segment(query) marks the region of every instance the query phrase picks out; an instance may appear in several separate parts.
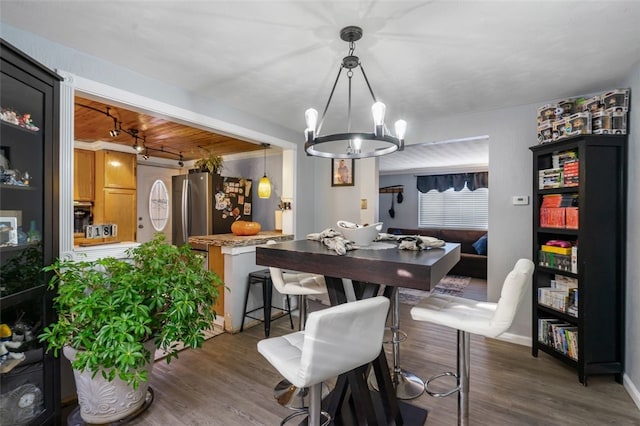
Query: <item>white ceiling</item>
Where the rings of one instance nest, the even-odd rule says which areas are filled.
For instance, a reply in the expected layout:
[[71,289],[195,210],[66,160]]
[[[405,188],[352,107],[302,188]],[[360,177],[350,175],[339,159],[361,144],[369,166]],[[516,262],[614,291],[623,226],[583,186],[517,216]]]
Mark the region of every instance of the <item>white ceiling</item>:
[[[341,27],[356,24],[364,29],[364,38],[355,45],[376,96],[387,104],[388,123],[401,117],[409,121],[407,144],[430,142],[429,135],[411,134],[411,122],[440,116],[549,101],[610,88],[640,60],[640,1],[389,1],[243,1],[100,1],[0,1],[0,20],[8,24],[186,90],[191,91],[303,133],[305,108],[312,107],[322,111],[342,57],[347,54],[347,44],[338,38]],[[322,133],[345,130],[336,118],[345,116],[342,104],[346,104],[345,92],[337,92]],[[354,111],[367,110],[371,100],[357,74],[354,78]],[[354,117],[354,130],[371,131],[368,117]],[[434,144],[441,151],[454,146],[457,158],[465,144]]]

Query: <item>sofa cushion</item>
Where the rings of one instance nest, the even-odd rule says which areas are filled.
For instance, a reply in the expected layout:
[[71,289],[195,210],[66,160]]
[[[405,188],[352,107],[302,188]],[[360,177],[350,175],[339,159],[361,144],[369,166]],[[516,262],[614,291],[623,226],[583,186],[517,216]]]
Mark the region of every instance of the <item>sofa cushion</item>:
[[476,251],[478,255],[486,255],[487,253],[487,234],[486,234],[482,236],[472,245]]

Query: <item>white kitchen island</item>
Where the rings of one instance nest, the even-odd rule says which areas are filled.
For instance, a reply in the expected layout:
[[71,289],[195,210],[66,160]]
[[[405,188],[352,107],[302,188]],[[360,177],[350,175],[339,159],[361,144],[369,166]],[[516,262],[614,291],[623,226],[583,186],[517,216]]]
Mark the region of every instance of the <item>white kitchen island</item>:
[[[207,265],[209,269],[217,273],[225,283],[226,289],[222,292],[215,307],[217,314],[223,313],[224,327],[225,331],[234,333],[239,331],[243,315],[244,298],[248,282],[248,274],[265,268],[256,264],[255,259],[256,246],[266,244],[268,240],[280,241],[293,240],[294,236],[290,234],[284,234],[278,231],[264,231],[252,236],[238,236],[231,234],[221,234],[189,237],[189,244],[195,249],[208,253]],[[262,293],[259,286],[255,286],[250,291],[247,308],[249,310],[262,306]],[[282,306],[285,298],[273,289],[273,305]],[[251,320],[247,319],[245,327],[251,325]]]

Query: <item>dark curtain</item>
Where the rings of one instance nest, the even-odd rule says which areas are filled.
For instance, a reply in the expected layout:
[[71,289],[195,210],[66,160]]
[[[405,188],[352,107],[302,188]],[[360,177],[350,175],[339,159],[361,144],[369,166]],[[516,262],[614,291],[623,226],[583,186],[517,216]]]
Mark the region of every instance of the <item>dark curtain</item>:
[[478,188],[488,188],[488,172],[477,172],[475,173],[464,173],[440,175],[418,176],[417,179],[417,188],[420,192],[425,193],[435,188],[439,192],[445,191],[453,187],[455,192],[463,189],[466,183],[467,187],[472,191]]

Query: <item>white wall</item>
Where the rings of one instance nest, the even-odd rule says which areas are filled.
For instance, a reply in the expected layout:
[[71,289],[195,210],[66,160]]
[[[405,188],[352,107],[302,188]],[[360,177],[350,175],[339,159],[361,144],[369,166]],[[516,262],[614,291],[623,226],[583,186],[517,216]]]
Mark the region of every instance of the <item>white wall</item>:
[[640,178],[640,173],[637,167],[640,161],[640,61],[631,71],[625,84],[620,87],[631,87],[631,105],[629,137],[628,166],[628,179],[629,183],[627,205],[627,253],[626,292],[626,333],[625,386],[636,403],[640,408],[640,348],[638,344],[640,340],[640,316],[638,309],[640,305],[640,230]]

